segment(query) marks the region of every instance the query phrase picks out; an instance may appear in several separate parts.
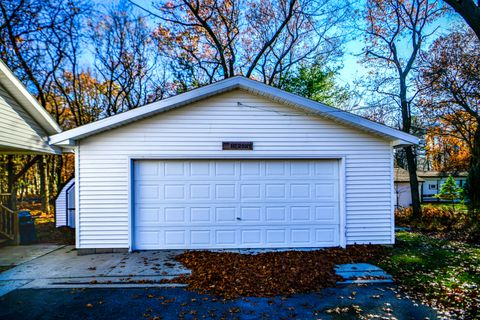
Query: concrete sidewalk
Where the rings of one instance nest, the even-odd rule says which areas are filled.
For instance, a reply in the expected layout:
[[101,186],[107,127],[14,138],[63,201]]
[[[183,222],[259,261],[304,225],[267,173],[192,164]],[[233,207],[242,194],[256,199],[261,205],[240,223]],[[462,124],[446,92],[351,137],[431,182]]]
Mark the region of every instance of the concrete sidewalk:
[[60,248],[64,247],[63,245],[49,244],[33,244],[35,245],[30,245],[8,246],[0,248],[0,267],[16,266],[21,264],[32,260],[42,256]]
[[181,250],[159,251],[151,251],[128,253],[110,253],[78,256],[73,246],[66,246],[24,263],[0,274],[0,296],[19,288],[76,288],[99,287],[159,287],[166,286],[161,280],[169,280],[179,275],[191,273],[173,258],[181,253]]

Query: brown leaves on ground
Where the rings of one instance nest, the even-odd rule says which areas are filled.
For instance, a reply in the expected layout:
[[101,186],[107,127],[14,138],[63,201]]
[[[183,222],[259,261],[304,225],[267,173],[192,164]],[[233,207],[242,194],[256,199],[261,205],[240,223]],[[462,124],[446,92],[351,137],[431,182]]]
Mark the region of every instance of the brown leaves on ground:
[[327,287],[333,287],[339,278],[335,273],[334,266],[338,264],[357,262],[367,262],[383,252],[384,248],[377,246],[352,246],[346,249],[335,248],[312,251],[297,251],[271,252],[256,254],[243,254],[228,252],[188,251],[175,258],[192,271],[192,275],[175,278],[175,282],[181,281],[188,284],[190,289],[222,296],[226,298],[234,298],[240,296],[264,296],[287,295],[298,293],[314,292]]

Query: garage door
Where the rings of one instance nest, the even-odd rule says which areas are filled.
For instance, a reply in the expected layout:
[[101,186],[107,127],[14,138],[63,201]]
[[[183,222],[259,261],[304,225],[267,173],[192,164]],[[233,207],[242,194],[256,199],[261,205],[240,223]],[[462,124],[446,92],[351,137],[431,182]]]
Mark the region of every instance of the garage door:
[[156,160],[134,161],[134,224],[133,241],[135,249],[212,248],[314,247],[339,246],[339,161],[331,160],[175,160],[162,161]]

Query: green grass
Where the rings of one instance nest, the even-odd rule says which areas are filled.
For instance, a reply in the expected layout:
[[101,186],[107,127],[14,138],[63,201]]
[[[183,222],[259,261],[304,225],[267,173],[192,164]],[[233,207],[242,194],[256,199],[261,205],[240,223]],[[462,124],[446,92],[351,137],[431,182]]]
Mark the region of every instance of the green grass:
[[480,247],[464,243],[444,240],[425,236],[419,233],[409,232],[398,232],[397,237],[397,243],[379,263],[387,272],[391,273],[400,285],[418,299],[426,303],[449,311],[451,317],[471,318],[480,316],[479,306],[480,292]]

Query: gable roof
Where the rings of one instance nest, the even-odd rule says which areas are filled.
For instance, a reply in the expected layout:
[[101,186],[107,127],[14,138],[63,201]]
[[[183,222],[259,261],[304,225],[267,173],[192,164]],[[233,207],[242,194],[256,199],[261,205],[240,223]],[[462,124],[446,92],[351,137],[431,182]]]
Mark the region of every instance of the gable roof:
[[0,83],[35,121],[47,134],[51,135],[59,133],[63,131],[51,116],[37,101],[27,90],[23,84],[20,81],[6,65],[3,61],[0,60]]
[[[409,173],[408,171],[404,169],[399,167],[395,167],[394,170],[394,182],[410,182],[410,178]],[[418,176],[418,172],[417,174],[417,178],[418,182],[424,182],[425,180]]]
[[202,87],[135,109],[85,125],[51,136],[50,140],[52,144],[65,145],[71,145],[77,140],[120,126],[204,99],[222,93],[236,89],[242,89],[255,94],[264,96],[307,112],[334,120],[386,138],[392,141],[394,146],[418,144],[419,139],[412,135],[366,119],[348,112],[335,108],[323,104],[241,76],[236,76]]
[[466,177],[468,176],[468,172],[464,171],[455,172],[451,172],[431,171],[417,171],[417,175],[418,177],[429,178],[445,178],[451,175],[455,178]]

